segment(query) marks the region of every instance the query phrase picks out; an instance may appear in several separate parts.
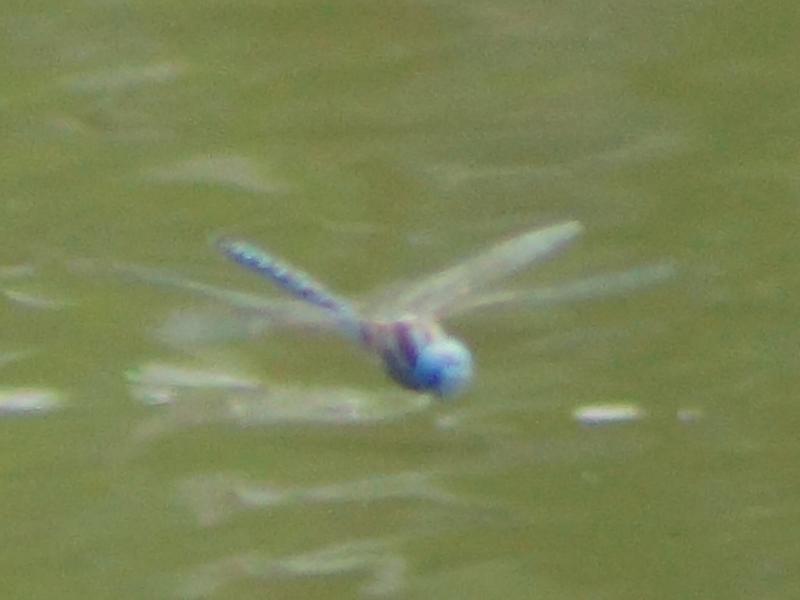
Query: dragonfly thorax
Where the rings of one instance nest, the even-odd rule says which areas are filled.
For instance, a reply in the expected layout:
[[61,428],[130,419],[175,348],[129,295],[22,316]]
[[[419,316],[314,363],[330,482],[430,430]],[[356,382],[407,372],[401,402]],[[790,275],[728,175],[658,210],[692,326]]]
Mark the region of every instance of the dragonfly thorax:
[[364,338],[366,345],[381,356],[390,377],[403,386],[416,391],[433,393],[441,397],[452,397],[465,389],[472,380],[473,363],[470,351],[460,340],[446,334],[438,324],[411,318],[406,318],[391,322],[371,324],[365,332]]

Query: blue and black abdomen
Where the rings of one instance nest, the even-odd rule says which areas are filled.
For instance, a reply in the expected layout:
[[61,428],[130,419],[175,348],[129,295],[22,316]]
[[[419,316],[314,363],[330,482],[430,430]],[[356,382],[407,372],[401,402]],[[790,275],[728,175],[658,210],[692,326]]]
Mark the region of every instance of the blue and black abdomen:
[[338,315],[348,316],[355,312],[350,303],[328,291],[325,287],[305,273],[288,265],[259,248],[249,243],[238,240],[226,238],[222,238],[217,241],[218,248],[230,259],[240,265],[264,276],[296,298]]

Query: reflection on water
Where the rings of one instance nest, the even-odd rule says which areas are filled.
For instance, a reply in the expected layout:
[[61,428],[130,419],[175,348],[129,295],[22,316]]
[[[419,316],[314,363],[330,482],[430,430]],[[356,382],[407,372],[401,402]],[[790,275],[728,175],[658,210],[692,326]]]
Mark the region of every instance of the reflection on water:
[[[333,544],[319,549],[282,556],[253,551],[215,559],[178,575],[177,596],[188,598],[209,598],[230,588],[253,585],[267,594],[271,585],[308,585],[315,580],[351,580],[360,597],[392,597],[413,585],[417,576],[410,572],[407,544],[427,539],[444,530],[467,530],[482,522],[526,522],[526,515],[507,509],[487,494],[476,495],[448,489],[445,480],[459,474],[466,478],[481,473],[498,472],[528,460],[529,451],[512,441],[507,448],[497,448],[477,464],[467,458],[445,469],[425,469],[342,479],[328,483],[302,485],[263,481],[231,472],[220,471],[183,478],[177,483],[179,503],[188,509],[199,527],[223,530],[226,525],[252,513],[258,520],[273,515],[302,514],[321,506],[327,515],[347,507],[362,511],[394,506],[427,523],[425,527],[403,525],[401,534],[390,538],[380,536]],[[243,427],[274,427],[283,424],[304,424],[325,427],[384,424],[430,408],[429,397],[397,390],[373,393],[345,388],[319,388],[271,384],[244,373],[216,368],[150,362],[127,374],[131,395],[151,408],[152,414],[135,429],[135,442],[146,442],[191,426],[230,423]],[[456,435],[475,436],[464,424],[448,419],[434,419],[441,429]],[[444,512],[434,519],[435,507]]]
[[63,407],[64,402],[63,396],[58,391],[50,389],[28,388],[9,388],[0,390],[0,417],[26,416],[48,414]]
[[372,540],[341,543],[315,551],[279,558],[270,558],[258,553],[242,554],[214,561],[185,576],[178,595],[183,598],[204,598],[213,596],[225,586],[250,580],[260,581],[261,585],[320,578],[338,578],[349,576],[367,580],[359,586],[360,595],[367,597],[382,597],[401,591],[406,581],[407,561],[401,552],[394,550],[395,540]]
[[297,423],[342,425],[387,422],[424,410],[430,403],[429,397],[398,391],[373,393],[351,388],[321,387],[275,384],[227,371],[187,367],[161,363],[150,363],[128,373],[128,380],[132,396],[147,404],[163,405],[159,411],[137,429],[137,438],[148,439],[193,426],[217,423],[232,423],[244,427]]
[[286,192],[286,185],[280,182],[271,180],[263,173],[263,169],[251,158],[243,156],[222,156],[202,156],[184,160],[174,165],[152,168],[145,173],[145,178],[150,181],[164,183],[189,183],[212,184],[241,190],[255,194]]
[[36,350],[14,350],[8,351],[0,352],[0,367],[20,361],[28,358],[35,354]]
[[637,421],[645,417],[646,413],[641,407],[631,404],[622,404],[588,405],[580,406],[573,410],[573,417],[582,424],[594,426]]
[[4,288],[2,291],[3,295],[10,301],[23,307],[41,310],[59,310],[68,307],[71,303],[65,300],[57,299],[40,294],[40,293],[11,288]]
[[[16,323],[26,323],[18,316],[29,311],[31,315],[38,315],[40,311],[58,311],[71,305],[68,301],[55,298],[51,293],[39,291],[42,285],[36,269],[32,265],[21,264],[9,266],[0,267],[0,294],[15,308],[20,309],[11,314]],[[64,394],[53,388],[33,386],[14,387],[6,385],[0,388],[0,418],[45,415],[61,409],[65,405]],[[32,347],[0,351],[0,367],[5,367],[35,356],[39,352],[38,345]]]
[[173,83],[185,73],[185,65],[174,62],[160,62],[139,66],[124,66],[118,65],[111,69],[64,78],[62,84],[72,92],[82,94],[94,94],[101,93],[112,94],[123,93],[137,89],[143,86]]
[[472,506],[476,504],[465,497],[448,492],[436,481],[441,474],[417,472],[408,472],[390,475],[379,475],[369,478],[326,485],[303,487],[281,487],[277,485],[254,483],[232,475],[221,474],[200,476],[184,481],[181,486],[181,496],[196,516],[201,526],[216,525],[240,512],[252,510],[263,510],[285,506],[299,507],[309,504],[367,503],[389,500],[419,500],[453,506]]
[[0,293],[11,303],[21,307],[40,310],[59,310],[72,305],[73,303],[64,299],[56,298],[51,292],[43,292],[38,289],[43,284],[35,278],[37,271],[32,265],[22,265],[0,267]]

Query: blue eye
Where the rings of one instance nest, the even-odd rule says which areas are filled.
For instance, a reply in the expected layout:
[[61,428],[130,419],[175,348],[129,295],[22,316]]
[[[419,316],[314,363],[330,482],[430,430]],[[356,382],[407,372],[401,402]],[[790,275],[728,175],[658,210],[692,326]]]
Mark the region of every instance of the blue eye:
[[472,380],[473,364],[471,353],[463,344],[452,337],[429,344],[421,350],[415,366],[413,376],[419,388],[431,391],[442,397],[454,396],[465,390]]

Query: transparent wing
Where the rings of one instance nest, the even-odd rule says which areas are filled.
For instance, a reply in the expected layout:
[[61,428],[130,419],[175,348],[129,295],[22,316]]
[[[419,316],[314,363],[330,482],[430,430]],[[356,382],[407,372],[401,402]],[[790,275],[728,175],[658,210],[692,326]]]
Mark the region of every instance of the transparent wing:
[[295,301],[275,300],[257,295],[234,291],[196,281],[164,270],[123,263],[82,260],[72,262],[73,268],[83,272],[111,274],[157,286],[182,291],[223,306],[232,314],[223,315],[209,311],[186,310],[173,314],[167,322],[162,333],[171,341],[217,341],[254,336],[271,329],[282,328],[305,328],[323,330],[339,330],[340,323],[329,314],[312,305]]
[[548,306],[621,295],[663,282],[674,277],[678,270],[673,263],[668,262],[640,267],[624,271],[600,275],[554,286],[535,289],[489,293],[469,298],[453,307],[452,314],[458,314],[489,309],[493,312],[498,311],[544,307]]
[[460,302],[494,282],[548,258],[577,238],[583,231],[582,225],[574,220],[545,228],[531,231],[498,244],[450,268],[423,279],[378,309],[378,313],[391,315],[407,313],[441,318]]

